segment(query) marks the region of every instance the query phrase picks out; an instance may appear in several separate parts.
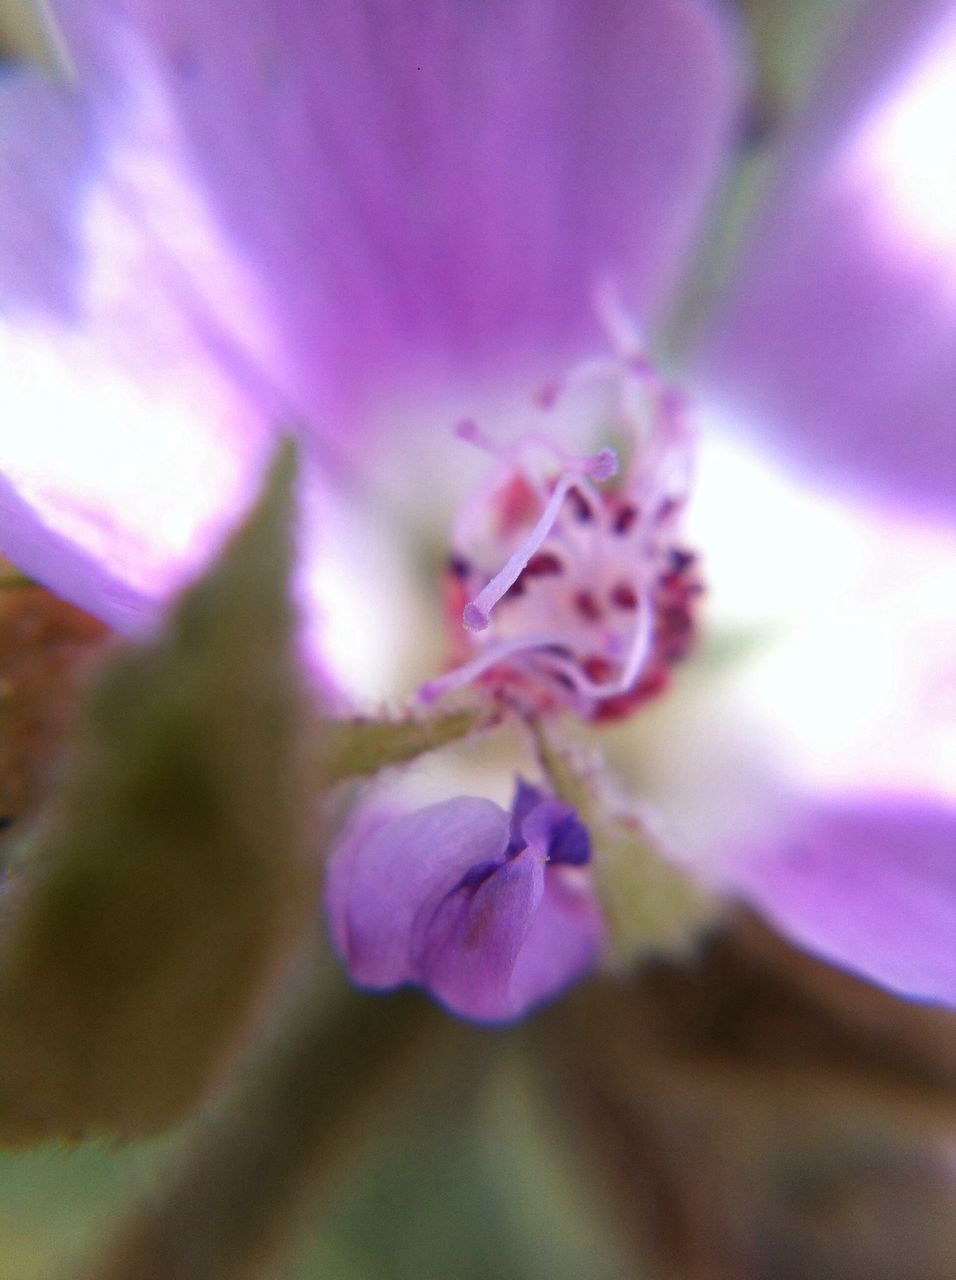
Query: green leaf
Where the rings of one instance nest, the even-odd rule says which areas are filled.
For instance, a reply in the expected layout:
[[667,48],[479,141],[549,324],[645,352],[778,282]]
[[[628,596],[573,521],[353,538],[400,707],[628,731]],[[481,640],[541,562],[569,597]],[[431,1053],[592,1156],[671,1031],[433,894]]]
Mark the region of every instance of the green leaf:
[[295,472],[295,455],[289,445],[281,450],[259,504],[229,543],[217,564],[181,598],[163,634],[143,646],[130,648],[104,669],[87,702],[60,795],[26,845],[0,901],[0,1138],[12,1143],[99,1131],[135,1135],[157,1130],[179,1119],[217,1081],[245,1032],[267,980],[311,900],[302,829],[306,795],[301,711],[304,701],[292,652],[294,621],[287,588],[292,556],[290,522]]

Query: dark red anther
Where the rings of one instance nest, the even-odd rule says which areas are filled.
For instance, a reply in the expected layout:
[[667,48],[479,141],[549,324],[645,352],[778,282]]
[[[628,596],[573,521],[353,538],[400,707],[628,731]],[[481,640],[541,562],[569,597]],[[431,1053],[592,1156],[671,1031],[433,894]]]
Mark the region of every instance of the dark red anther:
[[637,507],[631,504],[626,504],[619,509],[614,519],[612,526],[614,532],[619,535],[624,535],[632,528],[639,515],[639,511]]
[[588,591],[580,591],[574,595],[574,605],[576,610],[586,621],[593,622],[599,621],[602,615],[601,610],[593,594]]
[[568,494],[568,500],[573,508],[573,513],[577,521],[581,523],[587,523],[593,521],[594,517],[594,513],[590,504],[577,490],[572,488]]
[[459,579],[465,579],[471,574],[471,567],[468,561],[462,557],[453,554],[449,559],[448,566],[449,572]]
[[636,610],[638,606],[638,599],[636,593],[629,584],[623,582],[616,585],[611,593],[611,602],[617,608],[630,611]]
[[539,552],[531,557],[523,572],[527,575],[538,577],[562,574],[564,566],[557,556],[549,552]]
[[613,676],[614,670],[609,661],[600,655],[593,654],[586,657],[582,662],[583,669],[588,678],[596,683],[607,683]]

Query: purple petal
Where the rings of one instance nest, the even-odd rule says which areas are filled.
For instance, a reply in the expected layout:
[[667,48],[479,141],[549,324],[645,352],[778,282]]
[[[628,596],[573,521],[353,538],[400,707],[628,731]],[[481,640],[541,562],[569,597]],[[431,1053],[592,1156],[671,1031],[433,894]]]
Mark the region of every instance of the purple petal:
[[[124,104],[123,124],[140,132],[141,147],[95,126],[83,108],[31,74],[9,76],[0,87],[0,202],[0,463],[5,483],[0,511],[0,545],[27,573],[118,626],[128,626],[200,567],[253,496],[279,420],[252,389],[248,367],[216,315],[239,314],[251,333],[263,324],[252,286],[219,237],[207,212],[178,169],[162,112],[141,83],[143,100]],[[169,247],[176,235],[191,245],[191,272]],[[166,244],[153,238],[144,210],[167,227]],[[220,294],[215,310],[200,300],[201,292]]]
[[956,808],[883,798],[866,803],[847,803],[812,811],[781,847],[766,842],[733,870],[732,879],[738,890],[765,913],[783,932],[801,945],[846,968],[910,997],[956,1006]]
[[79,227],[75,225],[72,194],[83,180],[88,156],[88,123],[66,90],[33,74],[6,71],[0,81],[0,180],[8,194],[0,203],[0,282],[3,292],[1,313],[15,307],[69,314],[74,305],[74,267],[77,259]]
[[[558,801],[543,798],[531,812],[521,816],[520,829],[524,841],[543,850],[550,865],[585,865],[591,858],[591,840],[587,827],[581,822],[574,807]],[[524,784],[519,782],[513,811],[518,818],[525,803]]]
[[399,818],[373,809],[360,810],[330,859],[326,882],[326,908],[335,945],[345,960],[351,977],[361,985],[386,989],[409,981],[425,987],[454,1012],[477,1021],[498,1022],[518,1017],[594,967],[604,936],[603,920],[585,869],[548,863],[548,848],[556,829],[565,826],[568,807],[545,800],[522,826],[536,828],[532,842],[516,851],[509,842],[511,816],[490,801],[461,797]]
[[67,539],[58,537],[40,522],[34,513],[0,474],[0,543],[6,558],[40,578],[54,578],[61,583],[60,595],[78,604],[123,632],[132,633],[142,629],[154,613],[154,602],[113,576],[104,563],[84,554]]
[[644,313],[674,274],[713,182],[733,115],[735,60],[715,7],[703,0],[500,0],[474,5],[457,0],[243,1],[230,7],[131,0],[116,5],[64,3],[58,9],[86,74],[98,80],[103,98],[118,94],[132,46],[145,50],[187,143],[198,184],[214,202],[216,217],[269,288],[298,410],[315,428],[355,417],[357,402],[430,375],[461,380],[545,358],[552,371],[591,329],[593,287],[608,275],[619,283],[626,301]]
[[[422,982],[455,1012],[477,1020],[498,1021],[523,1013],[526,1006],[516,999],[512,989],[512,974],[542,900],[545,878],[545,862],[542,853],[529,849],[492,870],[472,894],[463,888],[446,896],[436,911],[430,907],[418,921],[416,957]],[[553,973],[545,995],[564,983],[563,974],[555,985]]]
[[511,975],[510,998],[514,1011],[523,1011],[552,996],[594,968],[598,961],[606,936],[603,917],[589,880],[581,871],[573,868],[549,868],[545,877],[544,892]]
[[746,266],[714,319],[701,360],[704,380],[749,429],[772,432],[794,461],[881,494],[951,509],[956,450],[953,411],[956,396],[956,226],[952,196],[956,143],[952,122],[956,102],[956,5],[881,0],[860,6],[791,141],[790,160],[779,179]]
[[460,797],[390,820],[358,820],[339,845],[329,863],[326,902],[332,934],[356,982],[373,987],[389,987],[418,978],[410,958],[415,921],[434,913],[444,898],[473,866],[500,860],[508,843],[509,815],[488,799]]

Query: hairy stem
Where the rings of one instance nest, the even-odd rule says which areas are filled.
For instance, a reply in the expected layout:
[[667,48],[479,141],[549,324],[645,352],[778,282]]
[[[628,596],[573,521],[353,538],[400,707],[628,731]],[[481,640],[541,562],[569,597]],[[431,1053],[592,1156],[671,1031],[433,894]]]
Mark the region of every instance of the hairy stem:
[[321,721],[317,735],[319,742],[316,753],[316,772],[326,786],[351,778],[372,777],[385,767],[407,762],[466,737],[484,724],[478,711],[468,709],[429,717],[412,717],[394,720],[350,719]]

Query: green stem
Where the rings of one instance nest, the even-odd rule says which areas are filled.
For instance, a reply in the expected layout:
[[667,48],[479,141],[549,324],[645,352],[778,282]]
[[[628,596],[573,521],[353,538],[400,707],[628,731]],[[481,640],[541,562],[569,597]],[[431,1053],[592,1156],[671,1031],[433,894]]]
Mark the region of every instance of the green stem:
[[467,709],[433,717],[377,721],[369,719],[322,720],[317,727],[316,771],[326,786],[351,778],[375,776],[384,767],[407,762],[465,737],[488,721],[478,711]]
[[165,1188],[137,1207],[98,1263],[86,1273],[87,1280],[242,1280],[259,1275],[282,1248],[303,1201],[315,1194],[364,1135],[377,1132],[388,1102],[404,1097],[428,1034],[451,1022],[419,997],[403,993],[385,998],[346,994],[332,1011],[322,982],[316,982],[293,1011],[225,1106],[196,1134]]

